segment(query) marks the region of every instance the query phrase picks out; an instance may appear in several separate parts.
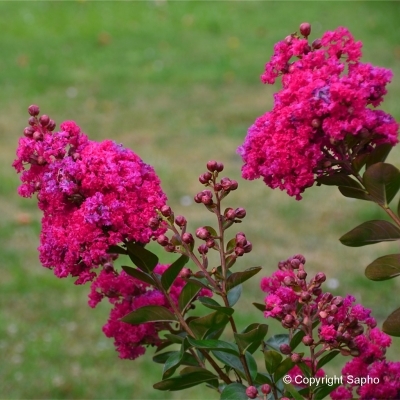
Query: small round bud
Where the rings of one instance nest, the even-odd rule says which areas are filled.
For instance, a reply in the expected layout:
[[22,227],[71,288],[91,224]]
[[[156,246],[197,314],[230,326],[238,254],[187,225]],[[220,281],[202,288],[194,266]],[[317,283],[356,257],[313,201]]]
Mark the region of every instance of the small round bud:
[[285,326],[290,327],[292,326],[295,321],[295,317],[294,319],[293,315],[289,314],[285,316],[282,322]]
[[297,277],[300,279],[306,279],[307,275],[306,271],[302,270],[299,270],[297,274]]
[[165,251],[170,252],[170,253],[175,252],[175,246],[171,243],[170,243],[165,246],[164,247]]
[[217,192],[221,191],[223,189],[221,184],[220,183],[216,183],[214,186],[214,190]]
[[291,349],[290,345],[286,344],[281,344],[279,348],[281,353],[285,355],[286,355],[290,354],[292,350]]
[[303,291],[300,295],[300,300],[301,298],[302,302],[307,302],[311,300],[311,294],[309,292]]
[[206,241],[206,246],[209,248],[213,248],[215,247],[215,243],[214,239],[211,238]]
[[211,197],[207,195],[203,195],[205,196],[202,196],[201,201],[204,205],[212,205],[213,203],[213,201]]
[[152,217],[154,218],[150,218],[148,222],[149,227],[153,230],[155,230],[159,228],[160,222],[158,218],[156,217]]
[[186,218],[184,216],[180,215],[178,215],[177,217],[176,215],[175,222],[178,226],[182,227],[186,226],[187,222]]
[[235,236],[236,242],[236,246],[239,247],[243,247],[247,244],[247,240],[245,235],[241,232],[240,232]]
[[225,177],[221,179],[221,184],[222,188],[226,191],[229,191],[231,187],[232,182],[229,178]]
[[167,246],[169,244],[169,240],[168,237],[163,234],[159,236],[158,235],[157,242],[157,243],[161,245],[162,246]]
[[283,284],[287,286],[293,286],[295,283],[295,279],[291,276],[285,276],[283,280]]
[[258,392],[257,388],[254,386],[248,386],[246,390],[246,396],[247,394],[248,398],[253,399],[257,398]]
[[301,263],[297,258],[294,258],[290,260],[290,265],[291,265],[293,269],[298,269]]
[[55,129],[56,125],[55,121],[51,119],[50,120],[46,127],[48,131],[53,131]]
[[251,252],[252,250],[252,243],[248,241],[247,240],[247,244],[243,247],[244,252],[247,253]]
[[314,279],[316,283],[317,282],[320,283],[325,282],[326,278],[326,275],[322,272],[318,272],[320,273],[317,273]]
[[179,276],[182,278],[190,278],[192,276],[192,272],[191,270],[187,268],[183,268],[180,273]]
[[43,138],[43,134],[41,132],[37,131],[36,130],[33,134],[33,139],[36,141],[42,140]]
[[321,39],[317,38],[319,39],[316,39],[312,42],[311,47],[314,49],[319,49],[323,46],[322,45]]
[[199,227],[196,231],[196,235],[199,239],[206,240],[211,236],[209,231],[204,227]]
[[31,116],[28,120],[28,124],[31,126],[35,126],[37,122],[37,121],[36,117]]
[[211,172],[215,172],[217,169],[218,162],[214,160],[211,160],[207,162],[207,169]]
[[223,163],[221,163],[217,162],[217,164],[215,168],[216,171],[218,172],[222,172],[224,168],[224,167]]
[[318,287],[314,287],[312,291],[313,295],[317,296],[321,295],[322,291],[322,289]]
[[320,128],[321,126],[321,120],[317,118],[314,118],[311,122],[312,127],[315,128]]
[[46,126],[47,126],[50,121],[50,119],[48,115],[42,115],[39,119],[40,124],[45,127]]
[[310,346],[314,343],[314,339],[311,337],[307,335],[302,338],[303,345],[304,343],[306,346]]
[[108,262],[103,265],[104,269],[104,270],[106,273],[110,273],[114,272],[114,269],[112,263]]
[[263,384],[261,387],[261,392],[266,395],[270,393],[272,389],[271,390],[271,386],[267,384]]
[[246,211],[245,209],[240,207],[241,208],[236,208],[235,211],[235,217],[239,219],[243,219],[246,215]]
[[301,355],[297,353],[293,353],[291,356],[291,358],[292,362],[297,364],[298,363],[302,360],[302,356]]
[[206,245],[207,244],[203,244],[198,247],[198,251],[199,253],[204,255],[208,253],[209,249]]
[[28,108],[28,113],[32,116],[37,116],[40,112],[40,110],[38,106],[36,105],[30,105]]
[[231,180],[230,190],[233,191],[237,189],[238,187],[238,182],[235,180]]
[[244,248],[240,247],[235,247],[235,253],[238,257],[243,256],[245,252]]
[[24,136],[29,137],[31,137],[33,135],[34,131],[35,130],[31,127],[26,127],[23,132]]
[[289,35],[285,37],[284,42],[289,45],[292,43],[293,39],[292,35]]
[[200,192],[196,194],[194,198],[194,201],[199,204],[199,203],[203,202],[201,200],[203,196],[203,194],[204,193]]
[[311,25],[308,23],[306,22],[301,24],[299,29],[301,34],[302,35],[307,38],[310,35],[311,31]]
[[191,233],[185,232],[182,236],[182,242],[187,243],[185,244],[190,244],[194,243],[194,239]]
[[200,175],[199,179],[200,183],[204,184],[208,184],[210,181],[212,177],[212,174],[209,172],[207,172],[205,173],[201,175]]
[[46,162],[43,156],[38,156],[37,159],[37,164],[40,165],[44,165]]
[[229,208],[225,211],[224,215],[227,220],[231,220],[233,221],[236,217],[236,213],[234,209],[233,208]]
[[300,264],[305,264],[306,262],[306,261],[305,257],[301,254],[297,254],[293,256],[292,259],[297,259],[302,263]]
[[172,212],[171,207],[170,207],[166,205],[163,206],[162,206],[160,210],[161,214],[165,217],[170,217],[172,214]]

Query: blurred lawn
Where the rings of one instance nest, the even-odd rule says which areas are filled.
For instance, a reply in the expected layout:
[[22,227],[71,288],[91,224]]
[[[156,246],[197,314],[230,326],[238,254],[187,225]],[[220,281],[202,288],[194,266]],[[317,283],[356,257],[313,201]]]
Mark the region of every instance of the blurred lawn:
[[[36,249],[39,241],[40,217],[35,201],[17,198],[18,179],[11,168],[18,138],[26,125],[28,104],[36,103],[59,124],[62,120],[73,119],[94,139],[111,138],[135,150],[147,162],[155,166],[175,211],[191,218],[191,228],[210,222],[210,216],[195,205],[184,206],[182,200],[201,189],[196,177],[204,171],[206,160],[215,159],[225,162],[227,175],[240,181],[240,190],[231,196],[226,205],[246,207],[248,216],[241,228],[254,244],[254,251],[242,261],[241,266],[263,265],[266,274],[272,272],[278,260],[299,252],[305,254],[311,271],[323,270],[339,284],[336,294],[353,293],[382,320],[398,303],[399,280],[377,283],[369,282],[362,273],[366,265],[380,255],[397,251],[397,244],[383,244],[368,248],[346,248],[337,241],[338,237],[367,218],[382,218],[382,213],[372,205],[342,198],[333,188],[310,188],[300,203],[283,193],[269,190],[260,181],[244,182],[240,180],[240,161],[235,152],[255,118],[270,108],[274,89],[259,83],[259,76],[271,54],[273,44],[295,30],[302,21],[312,22],[313,38],[340,25],[349,27],[357,39],[364,41],[364,60],[393,69],[395,76],[383,108],[399,119],[400,73],[399,2],[163,2],[1,2],[0,79],[0,205],[2,212],[0,223],[1,286],[0,297],[0,398],[9,399],[205,399],[204,388],[200,387],[181,393],[156,392],[151,385],[161,377],[161,367],[151,365],[150,355],[132,362],[119,360],[111,342],[100,330],[107,317],[106,304],[93,310],[86,305],[87,287],[75,287],[70,281],[55,279],[51,272],[40,266]],[[241,326],[263,318],[257,311],[250,315],[247,301],[242,301],[239,312]],[[246,300],[263,302],[256,279],[245,287]],[[399,359],[399,340],[388,357]],[[396,150],[390,160],[399,166]]]

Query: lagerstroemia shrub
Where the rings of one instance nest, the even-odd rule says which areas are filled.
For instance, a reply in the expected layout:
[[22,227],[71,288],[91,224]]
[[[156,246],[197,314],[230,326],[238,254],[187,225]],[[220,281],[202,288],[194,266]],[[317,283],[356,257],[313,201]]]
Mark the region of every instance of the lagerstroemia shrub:
[[[256,322],[246,327],[238,327],[233,309],[242,292],[242,284],[260,272],[260,266],[237,271],[236,261],[252,251],[252,245],[242,230],[227,237],[230,229],[246,217],[246,209],[222,205],[230,193],[238,189],[238,182],[222,175],[224,164],[211,160],[198,179],[205,188],[195,195],[194,200],[216,216],[216,227],[204,226],[188,232],[186,217],[173,213],[155,170],[132,151],[109,140],[98,143],[90,140],[73,121],[63,122],[57,132],[55,122],[33,105],[28,108],[30,116],[13,165],[21,175],[20,196],[36,195],[43,214],[39,251],[41,263],[59,277],[75,276],[75,284],[90,283],[89,306],[94,307],[105,298],[113,305],[103,332],[112,339],[121,358],[132,360],[144,354],[148,347],[156,347],[154,362],[164,364],[162,379],[153,386],[160,391],[181,390],[203,383],[220,394],[221,399],[320,399],[329,395],[334,399],[395,399],[400,398],[400,362],[386,361],[385,352],[392,342],[389,335],[400,336],[400,310],[394,311],[385,322],[381,331],[369,310],[356,303],[353,295],[335,296],[324,290],[325,275],[322,271],[311,277],[307,274],[305,257],[299,254],[279,263],[276,271],[261,279],[261,289],[265,294],[264,302],[254,304],[264,317],[277,319],[288,333],[272,334],[265,323]],[[365,222],[340,238],[344,245],[357,246],[400,239],[400,217],[388,206],[400,189],[400,171],[384,160],[398,140],[398,125],[392,116],[376,108],[383,100],[391,75],[389,70],[361,62],[361,42],[355,42],[348,29],[338,28],[309,43],[310,24],[302,23],[299,34],[291,34],[278,44],[260,79],[269,85],[280,79],[283,87],[274,95],[274,108],[255,121],[238,151],[243,159],[242,177],[250,180],[262,177],[267,186],[282,189],[299,200],[303,191],[314,184],[337,185],[342,195],[377,203],[393,221],[377,220]],[[400,273],[400,254],[392,254],[373,261],[366,269],[366,276],[374,280],[390,279]],[[174,263],[165,266],[146,246],[152,239],[167,251],[180,255]],[[337,356],[348,357],[340,379],[328,379],[323,367]],[[113,262],[120,256],[129,257],[134,265],[117,268]],[[215,250],[220,256],[219,265],[209,265],[208,254]],[[265,368],[257,361],[264,360]]]

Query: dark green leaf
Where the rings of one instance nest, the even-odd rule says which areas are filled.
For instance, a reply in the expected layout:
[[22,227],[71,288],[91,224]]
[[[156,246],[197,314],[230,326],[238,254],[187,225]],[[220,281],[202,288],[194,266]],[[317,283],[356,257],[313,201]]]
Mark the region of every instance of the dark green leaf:
[[274,374],[274,376],[275,382],[276,382],[284,376],[290,370],[294,367],[295,363],[294,364],[290,357],[288,357],[278,366]]
[[170,287],[184,266],[189,260],[189,259],[190,258],[185,255],[181,255],[178,259],[169,266],[167,270],[162,274],[161,283],[163,288],[167,291],[168,291]]
[[181,372],[179,376],[171,378],[166,379],[153,385],[154,388],[159,390],[166,391],[166,390],[173,391],[181,390],[189,388],[197,385],[203,383],[213,381],[219,378],[211,372],[203,368],[197,367],[185,367]]
[[305,335],[305,333],[303,330],[299,330],[293,337],[291,341],[290,342],[290,347],[292,350],[292,351],[300,344],[302,340]]
[[211,327],[214,330],[218,330],[223,327],[228,323],[229,319],[229,315],[228,314],[217,311],[203,317],[197,318],[191,321],[189,324],[190,327],[196,336],[196,338],[202,339],[204,335],[208,332]]
[[206,279],[207,278],[196,279],[198,278],[191,278],[186,281],[192,283],[200,287],[201,288],[205,288],[209,289],[208,283]]
[[226,253],[228,253],[234,250],[234,249],[236,245],[236,238],[233,238],[227,243],[226,248]]
[[305,362],[302,361],[296,365],[300,368],[300,369],[305,377],[309,378],[311,375],[311,370],[310,368]]
[[177,320],[176,316],[170,311],[164,307],[160,306],[145,306],[138,309],[128,314],[121,319],[121,321],[128,323],[132,325],[136,325],[148,322],[174,321],[178,321]]
[[201,286],[189,281],[184,287],[181,292],[179,296],[179,310],[183,312],[186,308],[193,300],[201,289]]
[[289,346],[289,335],[287,334],[278,334],[271,337],[266,341],[266,345],[277,351],[280,351],[280,346],[283,344],[288,344]]
[[304,400],[304,397],[300,394],[298,392],[296,388],[291,384],[284,384],[284,386],[285,390],[289,392],[292,396],[294,400]]
[[260,345],[266,335],[268,331],[268,325],[264,324],[261,324],[254,329],[245,333],[234,333],[235,340],[239,348],[241,353],[244,354],[247,350],[250,353],[254,353]]
[[125,255],[128,254],[127,250],[119,246],[115,245],[111,245],[107,250],[107,253],[112,254],[121,254]]
[[253,267],[241,272],[232,273],[232,274],[228,277],[226,285],[226,290],[228,291],[232,289],[234,287],[241,284],[259,272],[262,268],[260,267]]
[[229,305],[232,307],[236,304],[240,297],[242,292],[242,285],[239,285],[235,287],[228,292],[227,297]]
[[145,282],[153,286],[156,286],[156,283],[152,277],[148,274],[138,269],[132,267],[126,266],[122,266],[122,269],[129,275],[143,282]]
[[262,373],[258,373],[254,382],[257,385],[268,384],[272,385],[273,383],[271,377],[272,376],[267,376],[266,374]]
[[182,355],[180,351],[177,351],[172,353],[166,361],[164,365],[163,371],[162,378],[165,379],[173,375],[177,368],[179,367],[181,359],[182,359]]
[[220,340],[215,340],[211,339],[205,340],[198,340],[191,337],[188,337],[187,339],[190,345],[191,345],[196,348],[203,349],[212,350],[216,350],[229,353],[235,355],[239,356],[239,351],[237,346],[231,343]]
[[365,187],[369,193],[378,204],[386,207],[391,201],[397,193],[400,188],[400,171],[392,165],[380,162],[370,166],[365,172],[363,176],[363,182]]
[[338,350],[332,350],[329,352],[318,361],[317,366],[317,370],[318,370],[323,367],[323,366],[329,362],[339,354],[341,352]]
[[186,336],[182,336],[181,334],[177,335],[173,334],[166,333],[168,334],[165,334],[165,337],[173,343],[180,344],[181,344]]
[[137,243],[129,242],[128,241],[127,246],[129,256],[134,264],[141,269],[147,272],[152,272],[158,263],[159,260],[157,256]]
[[257,309],[263,312],[266,310],[265,304],[259,303],[252,303]]
[[332,384],[325,384],[318,386],[314,392],[314,396],[315,400],[320,400],[324,399],[335,389],[341,385],[341,383],[339,382],[332,382]]
[[268,372],[272,375],[280,364],[283,358],[281,354],[274,350],[265,350],[264,353],[265,365]]
[[250,376],[252,380],[255,380],[258,374],[257,365],[257,364],[253,356],[248,352],[246,352],[245,355],[246,362],[248,366]]
[[362,187],[359,182],[351,178],[350,176],[343,173],[338,173],[328,176],[324,176],[317,178],[317,182],[321,184],[332,186],[336,186],[349,187],[358,189],[362,189]]
[[367,168],[368,168],[374,164],[380,162],[384,162],[389,154],[393,147],[392,145],[385,143],[386,144],[381,144],[376,146],[376,147],[368,156],[366,167]]
[[237,257],[236,255],[230,255],[225,259],[226,267],[229,269],[236,263]]
[[243,385],[239,383],[231,383],[224,388],[221,394],[220,400],[248,400],[248,396],[246,394],[246,387]]
[[208,297],[199,297],[198,299],[200,303],[204,305],[206,307],[212,309],[217,310],[221,312],[225,313],[228,315],[232,315],[234,311],[234,309],[233,308],[225,307],[221,306],[219,303],[212,299]]
[[354,187],[339,186],[338,188],[342,195],[349,198],[362,199],[360,200],[372,201],[372,199],[364,189],[352,188]]
[[371,220],[373,221],[368,221],[358,226],[344,235],[339,239],[344,245],[352,247],[356,247],[373,244],[384,241],[392,241],[400,239],[400,229],[391,223],[387,221],[381,220]]
[[211,237],[215,238],[219,236],[218,235],[214,228],[210,226],[205,226],[204,228],[210,233]]
[[400,308],[398,308],[390,314],[384,322],[382,328],[383,331],[388,334],[392,336],[396,336],[396,337],[400,336]]
[[361,153],[363,154],[359,154],[353,159],[352,164],[352,168],[357,172],[359,172],[361,169],[366,163],[370,154],[366,153]]
[[399,275],[400,275],[400,254],[393,254],[389,255],[383,256],[374,261],[366,267],[365,274],[368,279],[376,281],[381,281],[391,279]]
[[[212,350],[212,354],[220,361],[226,365],[236,370],[239,375],[244,379],[247,379],[245,371],[241,361],[238,355],[235,355],[217,350]],[[250,375],[253,380],[257,377],[257,366],[255,361],[253,357],[247,351],[245,356]]]

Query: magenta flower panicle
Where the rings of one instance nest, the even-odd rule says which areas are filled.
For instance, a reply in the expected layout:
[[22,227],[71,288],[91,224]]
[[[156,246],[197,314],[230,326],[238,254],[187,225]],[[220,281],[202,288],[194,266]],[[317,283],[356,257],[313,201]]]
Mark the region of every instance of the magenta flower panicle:
[[29,109],[29,126],[24,129],[24,136],[20,138],[14,167],[21,175],[22,184],[19,188],[19,194],[24,197],[30,197],[37,192],[38,206],[43,212],[40,251],[40,260],[45,267],[53,269],[57,277],[77,276],[77,285],[92,280],[96,274],[93,269],[112,261],[117,256],[107,253],[110,246],[129,241],[139,242],[145,244],[165,231],[160,225],[154,229],[148,223],[157,217],[156,209],[163,207],[166,202],[166,196],[161,188],[159,179],[152,167],[144,163],[134,152],[108,140],[99,143],[88,139],[75,122],[67,121],[61,124],[59,132],[53,132],[56,123],[45,115],[39,116],[39,107],[33,104]]
[[[259,117],[249,129],[244,143],[237,149],[243,160],[242,177],[249,180],[260,178],[271,188],[279,188],[299,200],[303,191],[314,184],[316,178],[325,174],[330,174],[348,166],[360,151],[370,153],[377,144],[387,143],[393,145],[397,143],[398,125],[392,116],[380,110],[372,109],[379,105],[387,92],[386,87],[392,77],[391,70],[360,62],[362,42],[356,42],[350,32],[345,28],[341,27],[325,34],[310,45],[307,38],[311,29],[310,24],[304,23],[299,27],[304,39],[295,34],[276,44],[273,55],[267,64],[261,78],[264,83],[273,84],[279,76],[282,81],[282,88],[274,96],[274,105],[272,110]],[[345,141],[351,137],[352,146],[346,146]]]

